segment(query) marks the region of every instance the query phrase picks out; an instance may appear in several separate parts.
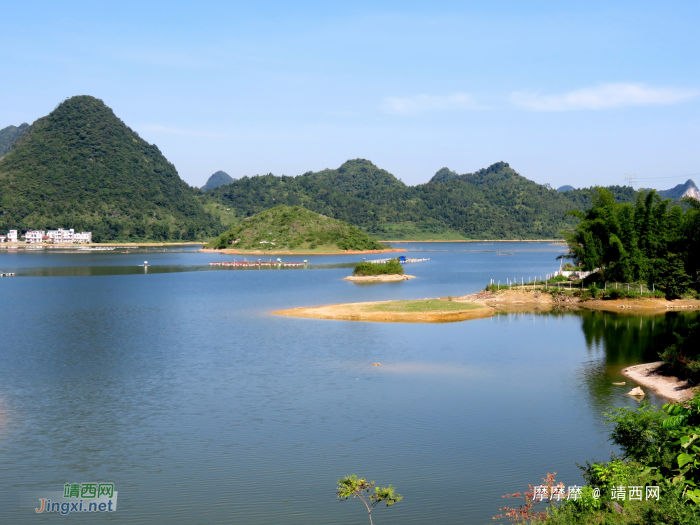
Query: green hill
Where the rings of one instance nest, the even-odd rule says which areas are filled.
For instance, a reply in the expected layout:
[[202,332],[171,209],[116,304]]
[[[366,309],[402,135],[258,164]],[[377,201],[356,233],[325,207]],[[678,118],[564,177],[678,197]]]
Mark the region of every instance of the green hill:
[[0,230],[61,227],[92,231],[95,241],[152,239],[157,240],[192,240],[209,238],[221,232],[220,222],[205,211],[194,190],[181,180],[174,166],[162,155],[157,146],[149,144],[122,122],[101,100],[88,96],[76,96],[65,101],[47,116],[39,119],[26,130],[0,162]]
[[206,183],[201,189],[203,191],[207,191],[215,188],[222,185],[230,183],[235,180],[226,173],[222,171],[217,171],[209,177]]
[[[590,198],[583,189],[560,193],[546,185],[540,185],[520,175],[503,161],[471,174],[460,175],[446,168],[440,169],[428,183],[410,187],[364,158],[346,161],[340,168],[306,173],[297,177],[268,175],[245,177],[207,193],[222,207],[228,209],[240,219],[280,204],[298,206],[353,224],[377,238],[392,239],[527,239],[560,238],[562,229],[571,229],[577,220],[563,215],[570,209],[584,209],[590,205]],[[613,191],[620,201],[630,201],[635,197],[632,188],[619,187]]]
[[209,243],[206,247],[217,249],[233,248],[243,250],[282,251],[300,251],[315,250],[320,252],[344,250],[382,250],[387,248],[353,226],[297,206],[292,207],[281,205],[246,218]]
[[26,123],[22,123],[19,127],[12,125],[8,126],[0,131],[0,157],[4,157],[2,156],[10,150],[12,143],[30,126]]

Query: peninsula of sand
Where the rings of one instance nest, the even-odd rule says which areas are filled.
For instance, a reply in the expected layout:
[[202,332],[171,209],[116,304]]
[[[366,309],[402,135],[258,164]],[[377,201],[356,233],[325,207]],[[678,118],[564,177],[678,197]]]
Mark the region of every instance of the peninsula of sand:
[[611,311],[624,311],[630,313],[655,315],[674,309],[700,309],[700,301],[695,299],[669,301],[664,299],[646,299],[593,300],[581,301],[575,297],[567,295],[560,296],[535,291],[513,290],[483,291],[470,295],[455,297],[409,300],[350,303],[288,309],[271,312],[272,314],[295,317],[374,322],[435,323],[442,323],[489,317],[498,313],[519,312],[546,312],[557,308],[574,309],[580,308]]

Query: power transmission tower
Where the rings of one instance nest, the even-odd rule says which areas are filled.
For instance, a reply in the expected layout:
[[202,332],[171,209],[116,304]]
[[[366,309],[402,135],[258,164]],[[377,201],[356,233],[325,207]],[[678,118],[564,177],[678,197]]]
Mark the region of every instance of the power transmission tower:
[[633,188],[636,181],[636,174],[634,173],[627,173],[624,178],[628,181],[628,185]]

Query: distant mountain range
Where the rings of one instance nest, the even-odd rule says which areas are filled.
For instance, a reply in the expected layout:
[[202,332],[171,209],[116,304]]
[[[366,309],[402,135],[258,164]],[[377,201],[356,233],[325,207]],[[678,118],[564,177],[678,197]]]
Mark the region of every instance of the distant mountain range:
[[665,198],[678,199],[685,197],[691,197],[700,201],[700,191],[693,180],[689,179],[684,184],[680,184],[668,190],[660,191],[658,193]]
[[[307,173],[295,177],[267,175],[245,177],[207,192],[209,196],[241,218],[249,216],[280,204],[298,206],[356,225],[376,237],[386,240],[415,239],[526,239],[559,238],[561,229],[574,227],[575,218],[563,216],[569,209],[583,209],[590,204],[590,197],[582,190],[560,193],[550,187],[538,184],[520,175],[505,162],[499,162],[473,173],[460,174],[443,167],[425,184],[407,186],[393,175],[363,158],[346,161],[340,168]],[[610,187],[617,199],[626,202],[634,199],[634,189],[625,187]]]
[[11,146],[22,134],[29,126],[26,122],[18,126],[11,125],[0,130],[0,157],[2,157],[10,150]]
[[206,191],[213,189],[222,185],[230,183],[235,180],[223,171],[218,171],[211,175],[204,186],[202,186],[201,190]]
[[[388,240],[413,239],[534,239],[559,238],[561,230],[573,228],[577,220],[564,214],[571,209],[586,209],[591,202],[586,190],[563,187],[556,190],[521,176],[504,161],[472,173],[459,174],[446,167],[441,169],[425,184],[410,186],[366,159],[348,160],[337,168],[291,176],[258,175],[234,180],[221,170],[212,175],[202,190],[188,186],[156,146],[147,143],[120,120],[101,100],[88,96],[75,96],[61,103],[54,111],[30,125],[10,126],[0,131],[0,144],[5,152],[0,158],[0,233],[13,229],[73,228],[93,232],[94,240],[202,240],[220,235],[227,227],[253,215],[278,206],[298,206],[353,225],[377,238]],[[626,186],[610,186],[617,202],[632,202],[636,191]],[[698,193],[695,184],[691,181],[662,193],[672,197]]]
[[[700,200],[700,191],[693,180],[689,179],[684,184],[680,184],[668,190],[657,190],[657,193],[664,198],[678,200],[684,197],[691,197]],[[558,188],[557,192],[563,192],[575,190],[574,186],[566,185]]]

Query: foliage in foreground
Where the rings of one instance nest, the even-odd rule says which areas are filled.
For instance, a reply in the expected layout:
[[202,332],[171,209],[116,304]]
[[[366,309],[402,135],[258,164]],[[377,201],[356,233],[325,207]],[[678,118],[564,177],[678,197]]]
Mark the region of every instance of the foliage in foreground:
[[[531,523],[540,522],[552,525],[587,524],[679,524],[688,525],[700,523],[700,393],[693,400],[676,404],[668,404],[659,409],[644,402],[638,409],[618,408],[607,414],[609,422],[615,424],[609,439],[621,448],[623,455],[620,459],[613,454],[609,462],[592,462],[580,467],[586,484],[575,497],[540,503],[537,499],[538,489],[531,486],[528,492],[503,496],[523,498],[525,503],[517,507],[504,507],[505,515],[498,515],[496,519],[505,517],[515,523]],[[543,484],[548,494],[557,494],[553,489],[562,486],[555,481],[554,475],[548,475]],[[659,499],[647,497],[646,487],[659,487]],[[628,488],[641,488],[641,497],[630,500]]]
[[233,248],[247,250],[262,250],[269,251],[311,249],[350,250],[384,250],[389,247],[379,243],[354,226],[342,222],[313,212],[298,206],[291,207],[281,205],[247,218],[231,227],[228,231],[210,242],[206,247],[216,249]]
[[565,256],[581,264],[583,270],[589,271],[600,270],[590,278],[602,282],[642,282],[661,290],[670,298],[679,297],[688,292],[696,280],[700,266],[700,202],[687,198],[688,209],[684,211],[680,206],[670,207],[671,201],[662,199],[654,190],[639,193],[636,203],[618,203],[608,189],[598,187],[591,192],[592,206],[584,212],[572,210],[568,212],[581,220],[573,232],[564,232],[570,252]]
[[356,265],[352,275],[359,276],[394,275],[404,275],[404,268],[398,259],[390,259],[388,262],[384,263],[362,262]]
[[[337,494],[338,498],[348,499],[349,497],[361,499],[367,510],[369,519],[371,524],[373,523],[371,513],[378,504],[383,502],[389,507],[402,500],[402,496],[397,493],[392,485],[388,487],[376,487],[374,481],[369,482],[362,478],[358,478],[354,474],[338,480]],[[373,487],[375,492],[370,492]]]
[[667,364],[668,371],[676,376],[690,378],[697,383],[700,378],[700,323],[694,323],[686,328],[674,333],[676,340],[674,344],[667,347],[664,351],[659,354],[660,358]]

